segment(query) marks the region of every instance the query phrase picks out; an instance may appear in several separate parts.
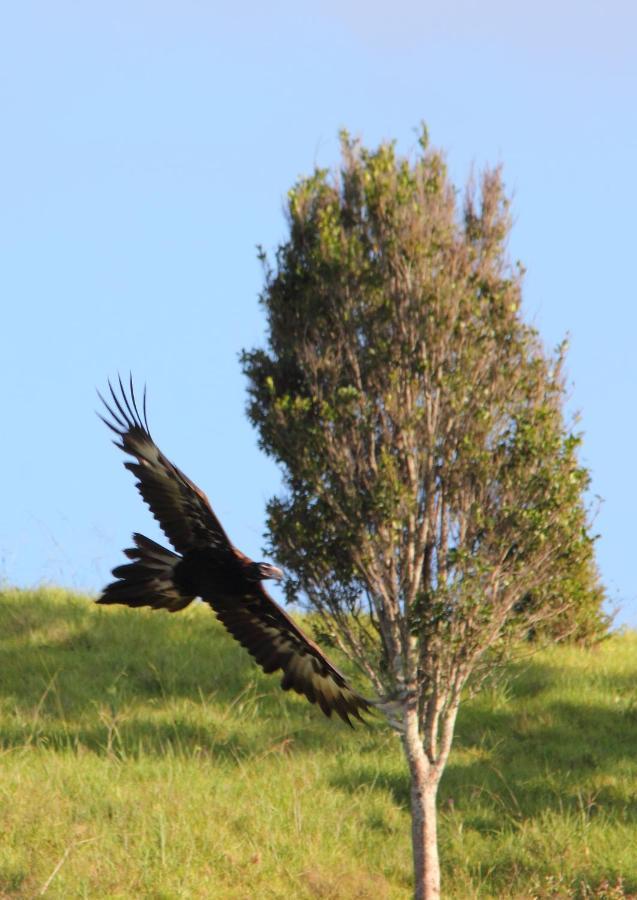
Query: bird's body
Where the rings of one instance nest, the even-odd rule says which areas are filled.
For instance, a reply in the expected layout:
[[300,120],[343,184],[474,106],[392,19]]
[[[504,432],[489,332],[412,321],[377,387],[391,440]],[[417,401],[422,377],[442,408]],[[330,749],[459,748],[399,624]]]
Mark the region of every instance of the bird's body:
[[246,573],[247,565],[232,553],[222,553],[210,547],[202,547],[189,550],[177,565],[174,572],[174,581],[180,592],[204,598],[214,595],[230,602],[240,600],[255,586]]
[[352,690],[343,675],[332,665],[319,648],[270,597],[262,583],[267,578],[281,579],[282,572],[270,564],[254,562],[234,547],[219,522],[203,492],[161,453],[152,439],[148,428],[144,394],[143,417],[139,413],[131,380],[128,395],[120,381],[121,395],[117,395],[109,383],[113,404],[104,403],[113,421],[103,420],[119,438],[117,445],[136,460],[124,464],[136,475],[138,489],[175,549],[176,553],[139,534],[134,534],[134,547],[124,551],[130,562],[112,570],[117,580],[108,585],[97,602],[103,604],[121,603],[133,607],[149,606],[175,612],[186,607],[197,597],[207,602],[230,633],[249,651],[265,672],[283,671],[282,687],[305,695],[312,703],[316,702],[328,717],[334,711],[350,725],[350,715],[357,718],[370,709],[369,702]]

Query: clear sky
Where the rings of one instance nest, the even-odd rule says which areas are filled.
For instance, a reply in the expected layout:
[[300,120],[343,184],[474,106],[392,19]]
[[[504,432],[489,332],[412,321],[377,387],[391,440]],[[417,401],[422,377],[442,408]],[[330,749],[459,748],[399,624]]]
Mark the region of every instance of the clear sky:
[[136,529],[160,536],[97,417],[95,390],[120,369],[148,383],[150,426],[163,451],[205,489],[234,542],[254,558],[262,557],[265,501],[280,488],[278,471],[260,452],[244,413],[246,396],[237,353],[263,340],[264,324],[257,300],[262,281],[254,245],[272,250],[285,234],[283,199],[298,175],[338,162],[337,130],[345,126],[369,145],[394,137],[405,154],[415,149],[418,122],[426,120],[434,144],[446,148],[453,179],[461,186],[472,164],[502,163],[514,203],[515,225],[510,252],[527,266],[525,312],[552,348],[569,332],[570,409],[580,411],[585,440],[582,457],[593,473],[593,493],[604,498],[596,518],[599,564],[613,604],[622,604],[618,622],[637,625],[637,572],[634,561],[636,326],[635,234],[637,134],[637,7],[629,2],[587,0],[514,4],[507,0],[447,0],[443,3],[364,0],[216,4],[202,0],[111,0],[107,3],[24,1],[5,5],[0,15],[0,394],[2,401],[0,509],[0,580],[22,585],[52,582],[97,591]]

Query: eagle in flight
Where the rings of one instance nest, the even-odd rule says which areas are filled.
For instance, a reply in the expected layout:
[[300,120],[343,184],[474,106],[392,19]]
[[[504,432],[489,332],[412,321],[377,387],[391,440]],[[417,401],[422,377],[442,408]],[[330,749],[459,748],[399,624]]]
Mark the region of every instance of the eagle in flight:
[[328,660],[321,650],[268,594],[263,585],[265,579],[281,580],[283,572],[271,564],[253,561],[234,546],[217,518],[205,494],[162,454],[152,439],[147,422],[145,388],[140,415],[131,376],[128,393],[119,378],[119,395],[109,383],[112,404],[98,393],[111,419],[99,416],[118,438],[114,443],[133,459],[124,463],[137,479],[136,486],[176,552],[165,548],[141,534],[132,535],[135,546],[124,551],[130,562],[112,569],[116,580],[106,587],[97,603],[180,611],[198,597],[210,605],[218,618],[234,638],[243,645],[266,673],[283,670],[281,686],[284,690],[292,689],[318,705],[328,718],[334,711],[350,726],[350,715],[362,721],[361,712],[370,712],[370,702],[352,690],[342,673]]

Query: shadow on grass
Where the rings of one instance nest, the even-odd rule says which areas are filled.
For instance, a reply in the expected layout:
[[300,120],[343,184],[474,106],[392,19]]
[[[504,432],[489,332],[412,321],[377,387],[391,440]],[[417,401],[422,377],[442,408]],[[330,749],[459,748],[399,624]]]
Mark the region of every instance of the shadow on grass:
[[[461,809],[464,823],[484,834],[549,812],[575,816],[583,823],[601,815],[626,824],[637,824],[637,795],[629,787],[637,777],[637,703],[637,686],[634,676],[622,672],[599,675],[576,670],[568,671],[568,691],[559,691],[565,672],[556,666],[526,662],[506,685],[506,700],[499,699],[498,708],[490,707],[485,699],[461,706],[451,758],[443,776],[439,793],[439,806],[443,813]],[[360,764],[332,777],[333,786],[352,792],[371,786],[389,793],[400,807],[409,808],[409,781],[406,769],[380,772],[362,760]]]

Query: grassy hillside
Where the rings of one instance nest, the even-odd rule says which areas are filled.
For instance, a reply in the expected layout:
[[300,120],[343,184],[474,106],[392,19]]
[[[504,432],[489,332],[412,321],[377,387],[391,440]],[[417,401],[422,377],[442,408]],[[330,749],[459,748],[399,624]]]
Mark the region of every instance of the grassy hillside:
[[[407,781],[398,740],[380,723],[353,732],[277,688],[277,679],[262,676],[241,649],[227,638],[207,608],[194,608],[178,615],[95,607],[85,598],[51,590],[0,593],[0,897],[103,898],[409,898],[411,875]],[[592,653],[561,647],[511,669],[511,679],[464,706],[460,716],[455,749],[441,789],[441,842],[445,897],[613,897],[637,895],[637,635],[614,637]]]

